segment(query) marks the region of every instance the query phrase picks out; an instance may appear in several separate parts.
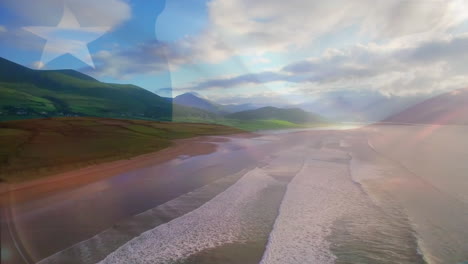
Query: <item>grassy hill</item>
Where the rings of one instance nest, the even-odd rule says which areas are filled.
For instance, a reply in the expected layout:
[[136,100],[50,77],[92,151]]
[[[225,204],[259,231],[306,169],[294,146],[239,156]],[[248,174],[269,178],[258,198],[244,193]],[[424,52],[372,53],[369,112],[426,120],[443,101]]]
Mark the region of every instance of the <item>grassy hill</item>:
[[[181,122],[191,122],[212,123],[235,127],[238,128],[249,131],[267,130],[278,129],[301,128],[313,126],[325,125],[329,122],[320,116],[297,108],[288,109],[284,109],[272,107],[264,107],[258,109],[245,111],[224,115],[219,115],[199,109],[199,112],[194,116],[190,117],[187,113],[182,115],[177,115],[178,110],[174,109],[174,121]],[[193,109],[191,112],[195,112]]]
[[[214,123],[235,127],[250,131],[277,129],[299,128],[314,125],[320,125],[326,123],[324,118],[314,114],[305,111],[299,108],[284,109],[272,107],[255,108],[255,106],[250,104],[232,105],[227,105],[217,104],[201,97],[194,93],[185,93],[174,98],[174,121]],[[176,110],[176,107],[182,105],[186,107],[191,107],[191,113],[195,113],[194,115],[180,110]]]
[[315,123],[324,122],[323,118],[315,114],[310,113],[298,108],[294,108],[286,109],[271,107],[263,107],[258,109],[253,110],[249,110],[226,115],[226,118],[232,119],[243,120],[280,120],[292,123],[298,124]]
[[261,107],[254,104],[249,103],[237,104],[220,104],[206,99],[194,92],[189,92],[177,96],[172,100],[175,104],[189,107],[193,107],[221,115],[243,111],[256,109]]
[[132,85],[112,84],[100,82],[91,77],[73,70],[54,70],[49,71],[33,70],[0,58],[0,120],[32,118],[33,117],[62,116],[90,116],[111,117],[142,118],[160,120],[172,120],[172,104],[163,98],[142,88]]
[[228,134],[245,132],[239,129],[213,124],[178,123],[102,118],[78,117],[35,119],[0,122],[0,181],[17,182],[77,168],[101,162],[122,159],[162,149],[171,145],[173,139],[187,138],[195,136]]

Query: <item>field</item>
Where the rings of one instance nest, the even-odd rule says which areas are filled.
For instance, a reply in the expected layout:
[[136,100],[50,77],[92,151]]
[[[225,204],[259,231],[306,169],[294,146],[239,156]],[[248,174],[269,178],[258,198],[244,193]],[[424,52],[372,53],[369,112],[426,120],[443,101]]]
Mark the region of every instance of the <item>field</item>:
[[280,129],[301,128],[308,126],[304,124],[298,124],[282,120],[273,120],[275,119],[267,120],[245,120],[227,119],[223,119],[225,120],[220,120],[216,123],[228,126],[236,127],[244,130],[251,131]]
[[0,122],[0,181],[7,182],[18,182],[37,178],[102,162],[128,158],[138,155],[163,149],[171,145],[173,140],[198,136],[231,134],[244,132],[243,130],[215,124],[183,123],[156,122],[152,121],[114,119],[107,118],[69,117],[65,118],[53,118]]
[[175,117],[174,121],[178,122],[199,123],[206,123],[223,125],[237,128],[248,131],[268,130],[277,129],[304,128],[302,127],[309,127],[304,124],[298,124],[282,120],[277,120],[273,119],[267,120],[243,120],[223,118],[222,117],[213,119],[188,118],[181,118]]

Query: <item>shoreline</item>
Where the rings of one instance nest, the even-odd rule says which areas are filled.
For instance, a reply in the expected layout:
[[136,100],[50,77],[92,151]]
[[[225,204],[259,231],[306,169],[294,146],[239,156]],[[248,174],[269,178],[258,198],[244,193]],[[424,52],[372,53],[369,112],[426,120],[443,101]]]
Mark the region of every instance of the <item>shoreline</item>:
[[221,137],[251,137],[256,135],[253,133],[242,133],[237,134],[214,136],[201,136],[185,139],[179,139],[172,141],[172,145],[164,149],[132,157],[128,159],[123,159],[107,162],[100,163],[73,170],[51,175],[43,178],[17,183],[0,183],[0,207],[23,202],[39,197],[68,189],[72,189],[110,177],[126,172],[160,164],[177,158],[181,156],[187,156],[191,157],[201,155],[206,155],[215,152],[217,148],[216,143],[229,141],[229,139],[218,138]]

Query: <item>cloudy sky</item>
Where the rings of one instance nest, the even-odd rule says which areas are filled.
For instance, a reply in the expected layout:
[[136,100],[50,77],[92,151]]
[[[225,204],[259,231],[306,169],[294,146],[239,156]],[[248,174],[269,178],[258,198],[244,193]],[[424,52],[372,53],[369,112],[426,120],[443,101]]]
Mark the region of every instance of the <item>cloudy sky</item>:
[[[54,0],[3,0],[0,4],[0,56],[24,65],[43,69],[74,68],[104,81],[136,84],[163,95],[195,91],[220,102],[231,103],[241,102],[282,101],[297,103],[331,92],[357,92],[404,96],[438,93],[468,86],[468,1],[464,0],[261,0],[184,0],[156,0],[152,1],[108,0]],[[44,32],[52,34],[54,27],[62,29],[65,33],[44,36]],[[82,48],[84,43],[88,46],[91,64]],[[59,42],[46,40],[50,36],[63,39]]]

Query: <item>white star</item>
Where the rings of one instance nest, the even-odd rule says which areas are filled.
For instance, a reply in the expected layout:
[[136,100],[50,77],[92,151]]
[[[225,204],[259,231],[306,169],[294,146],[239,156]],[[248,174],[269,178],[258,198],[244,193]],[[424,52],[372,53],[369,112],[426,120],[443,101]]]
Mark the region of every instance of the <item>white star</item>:
[[25,27],[24,29],[47,40],[45,47],[44,47],[41,59],[41,65],[44,65],[56,58],[65,54],[70,54],[74,56],[85,63],[94,68],[94,64],[88,49],[87,44],[97,39],[110,29],[110,27],[81,27],[75,16],[66,5],[65,5],[63,16],[59,24],[55,27]]

